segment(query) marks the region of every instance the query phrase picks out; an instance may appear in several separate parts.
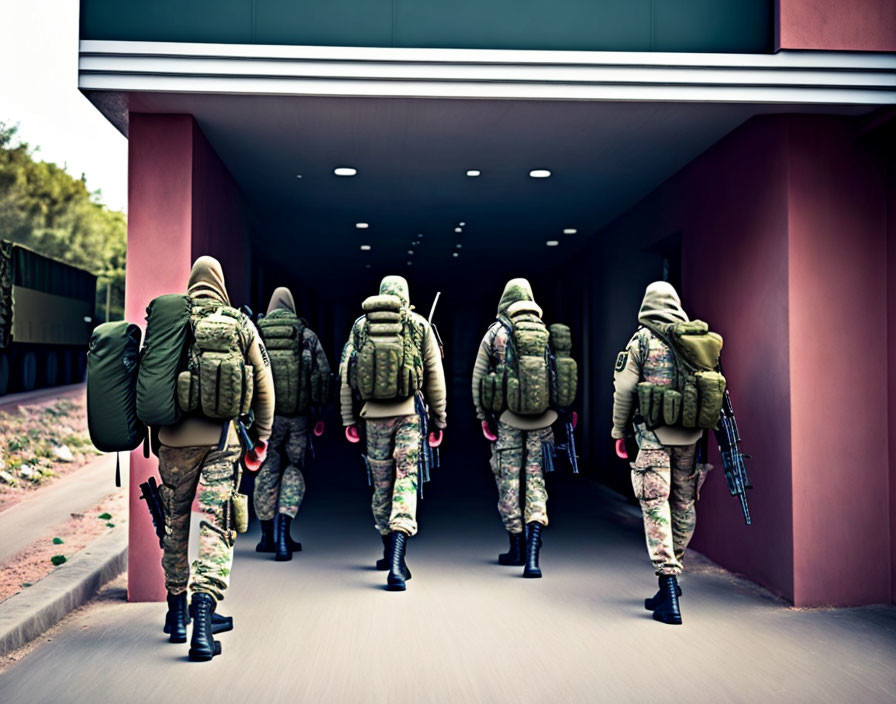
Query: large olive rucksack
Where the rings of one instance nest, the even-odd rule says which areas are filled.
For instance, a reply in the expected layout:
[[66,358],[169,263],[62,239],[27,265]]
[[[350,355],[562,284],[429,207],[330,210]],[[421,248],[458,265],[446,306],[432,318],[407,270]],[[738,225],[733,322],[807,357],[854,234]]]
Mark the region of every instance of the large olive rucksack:
[[425,326],[414,318],[409,307],[396,295],[381,294],[366,299],[361,307],[365,314],[355,322],[352,333],[354,349],[349,364],[349,384],[362,400],[394,400],[410,398],[423,387],[424,373],[423,348],[425,332]]
[[511,412],[521,415],[540,415],[549,409],[551,401],[550,350],[550,333],[540,316],[540,309],[531,301],[519,301],[508,307],[507,316],[509,338],[506,353],[505,365],[506,373],[505,389],[506,405]]
[[723,341],[721,336],[709,330],[705,321],[691,321],[647,326],[669,346],[675,361],[675,372],[673,384],[665,385],[643,382],[638,384],[639,405],[641,414],[650,429],[661,425],[708,429],[716,426],[720,417],[726,385],[725,377],[719,372],[719,362]]
[[252,366],[247,364],[245,356],[249,341],[246,334],[246,323],[242,313],[231,307],[219,304],[202,303],[193,306],[190,318],[191,341],[188,348],[186,368],[176,375],[177,397],[179,407],[183,412],[198,413],[210,419],[223,420],[232,419],[249,412],[252,402],[254,375]]
[[181,408],[178,404],[178,372],[184,368],[186,349],[189,337],[192,299],[186,294],[168,294],[152,299],[147,308],[146,329],[137,380],[136,414],[144,424],[153,427],[162,427],[175,424],[181,417]]
[[124,321],[102,323],[94,330],[90,339],[87,357],[87,416],[89,435],[96,448],[104,452],[130,451],[137,448],[146,436],[146,426],[139,420],[136,409],[137,383],[142,332],[138,326]]
[[329,401],[330,387],[329,374],[325,374],[317,368],[314,352],[306,342],[304,333],[308,323],[287,309],[276,309],[259,321],[258,328],[269,355],[275,390],[275,414],[288,416],[305,414],[311,405],[324,405]]

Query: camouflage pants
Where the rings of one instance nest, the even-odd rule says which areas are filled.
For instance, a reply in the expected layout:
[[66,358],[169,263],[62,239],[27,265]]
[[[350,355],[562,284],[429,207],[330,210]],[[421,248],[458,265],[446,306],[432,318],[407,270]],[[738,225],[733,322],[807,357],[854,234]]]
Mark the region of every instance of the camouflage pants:
[[[260,520],[272,520],[277,512],[295,518],[305,494],[305,482],[301,469],[304,464],[305,454],[308,446],[309,420],[307,416],[289,418],[275,415],[269,443],[268,455],[256,477],[254,492],[254,504],[256,513]],[[284,453],[287,461],[285,468],[283,460]]]
[[[512,533],[522,533],[524,523],[538,522],[546,526],[548,522],[546,503],[547,499],[542,451],[542,443],[553,443],[553,433],[551,427],[528,431],[515,428],[499,421],[497,439],[492,445],[491,467],[496,479],[499,494],[498,507],[505,529]],[[525,494],[524,511],[520,499],[520,481],[525,463]]]
[[684,554],[694,532],[696,521],[695,501],[701,472],[695,465],[696,444],[684,446],[664,446],[654,440],[642,440],[636,461],[632,465],[632,482],[636,498],[640,501],[645,528],[647,549],[657,575],[677,575],[681,573]]
[[[228,585],[233,557],[233,545],[231,537],[224,533],[225,514],[231,513],[229,507],[234,489],[239,483],[241,450],[238,444],[223,451],[208,446],[175,448],[162,445],[159,454],[159,471],[163,484],[160,491],[166,514],[166,537],[164,541],[162,562],[168,591],[175,594],[185,592],[189,583],[191,591],[209,593],[217,600],[221,600]],[[188,564],[188,545],[192,502],[197,493],[201,515],[199,554],[192,566],[192,581],[190,581],[191,568]]]
[[367,451],[372,477],[373,488],[372,509],[376,528],[383,536],[392,531],[401,531],[412,537],[417,531],[416,513],[418,482],[418,460],[421,438],[420,420],[417,415],[366,420]]

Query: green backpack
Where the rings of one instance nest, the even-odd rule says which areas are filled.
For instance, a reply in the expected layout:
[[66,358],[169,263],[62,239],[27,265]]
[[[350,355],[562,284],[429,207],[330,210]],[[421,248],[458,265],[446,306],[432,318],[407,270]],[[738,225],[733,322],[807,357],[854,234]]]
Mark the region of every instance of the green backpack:
[[413,316],[409,307],[404,305],[399,297],[387,293],[367,298],[362,305],[364,314],[353,326],[353,348],[352,357],[349,361],[349,384],[362,400],[377,400],[384,401],[410,398],[423,387],[424,373],[423,348],[425,329]]
[[178,405],[183,412],[199,413],[207,418],[218,420],[232,419],[249,412],[251,408],[254,378],[252,366],[246,363],[245,355],[249,342],[246,338],[246,324],[242,313],[233,308],[219,304],[202,304],[193,306],[190,318],[192,341],[188,348],[186,369],[176,375]]
[[288,310],[277,308],[258,322],[259,331],[269,355],[275,390],[275,412],[279,415],[292,416],[305,414],[311,405],[327,405],[330,392],[330,377],[318,370],[313,350],[305,341],[304,333],[308,323]]
[[505,388],[507,408],[517,415],[540,415],[550,408],[551,397],[550,352],[550,333],[541,318],[538,307],[530,301],[519,301],[508,307],[509,335],[505,364],[506,368]]
[[554,406],[561,409],[569,409],[576,400],[578,381],[578,372],[576,360],[571,357],[572,342],[570,329],[567,325],[556,323],[549,327],[552,358],[552,370],[551,401]]
[[719,363],[723,340],[721,336],[709,330],[706,322],[694,321],[647,326],[669,346],[675,360],[675,380],[671,386],[642,382],[638,384],[639,405],[641,414],[650,429],[661,425],[708,429],[716,427],[720,417],[726,385],[725,377],[719,372]]

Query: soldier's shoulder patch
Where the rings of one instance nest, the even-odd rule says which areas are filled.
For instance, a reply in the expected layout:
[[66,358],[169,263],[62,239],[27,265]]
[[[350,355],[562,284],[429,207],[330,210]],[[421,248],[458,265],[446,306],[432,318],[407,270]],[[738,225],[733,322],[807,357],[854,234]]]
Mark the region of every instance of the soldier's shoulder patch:
[[615,372],[620,372],[624,370],[627,364],[629,352],[627,349],[618,353],[615,364],[614,369]]

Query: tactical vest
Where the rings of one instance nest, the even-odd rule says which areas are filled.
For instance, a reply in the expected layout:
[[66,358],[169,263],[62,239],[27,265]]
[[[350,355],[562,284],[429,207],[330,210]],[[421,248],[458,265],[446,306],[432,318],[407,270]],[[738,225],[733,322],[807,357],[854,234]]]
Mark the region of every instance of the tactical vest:
[[236,309],[216,303],[196,302],[192,309],[190,320],[192,337],[187,356],[187,369],[179,373],[177,380],[178,403],[183,412],[198,413],[210,419],[221,420],[232,419],[249,412],[252,400],[254,379],[253,368],[246,361],[249,337],[243,315]]
[[362,400],[390,401],[409,398],[422,388],[424,379],[424,367],[423,348],[426,331],[423,320],[413,314],[398,296],[382,294],[366,299],[361,307],[365,314],[353,326],[353,349],[349,364],[349,384]]
[[643,328],[638,334],[642,360],[642,381],[638,384],[639,408],[647,427],[651,429],[662,425],[706,429],[715,427],[720,417],[726,384],[724,376],[718,371],[720,353],[723,343],[721,336],[709,331],[706,322],[692,321],[649,326],[652,336]]

